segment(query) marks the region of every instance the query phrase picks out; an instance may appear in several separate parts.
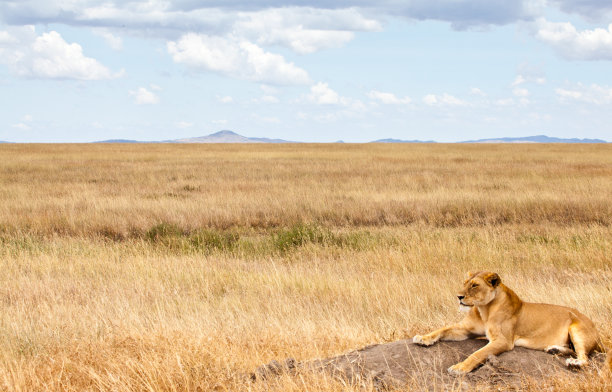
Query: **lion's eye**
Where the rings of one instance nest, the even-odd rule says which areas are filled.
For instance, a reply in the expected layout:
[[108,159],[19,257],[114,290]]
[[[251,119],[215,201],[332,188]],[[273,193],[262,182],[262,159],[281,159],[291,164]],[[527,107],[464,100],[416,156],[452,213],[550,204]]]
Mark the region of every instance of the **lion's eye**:
[[473,284],[472,283],[471,288],[475,288],[478,287],[478,284]]

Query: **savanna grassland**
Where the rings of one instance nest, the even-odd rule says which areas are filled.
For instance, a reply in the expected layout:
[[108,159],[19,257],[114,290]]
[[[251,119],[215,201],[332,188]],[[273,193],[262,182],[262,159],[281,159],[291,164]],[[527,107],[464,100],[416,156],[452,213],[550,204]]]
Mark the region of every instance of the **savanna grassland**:
[[[256,367],[271,360],[291,357],[302,360],[332,356],[369,344],[408,337],[460,318],[453,294],[469,270],[492,269],[525,300],[563,304],[578,308],[593,319],[607,345],[612,339],[612,145],[177,145],[169,144],[87,145],[0,145],[0,391],[342,391],[359,389],[321,374],[299,373],[253,383],[248,376]],[[612,379],[608,371],[589,375],[578,385],[556,380],[557,390],[610,390]]]

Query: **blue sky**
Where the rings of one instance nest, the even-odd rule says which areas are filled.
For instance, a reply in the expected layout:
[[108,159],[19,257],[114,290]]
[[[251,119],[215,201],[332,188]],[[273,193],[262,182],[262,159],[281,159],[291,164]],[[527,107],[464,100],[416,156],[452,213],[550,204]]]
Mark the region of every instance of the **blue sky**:
[[249,136],[313,142],[365,142],[381,138],[416,139],[449,142],[481,138],[545,134],[550,136],[599,138],[612,141],[612,2],[601,0],[377,0],[304,1],[242,0],[214,1],[4,0],[0,2],[0,140],[19,142],[83,142],[119,138],[145,140],[161,140],[200,136],[227,129]]

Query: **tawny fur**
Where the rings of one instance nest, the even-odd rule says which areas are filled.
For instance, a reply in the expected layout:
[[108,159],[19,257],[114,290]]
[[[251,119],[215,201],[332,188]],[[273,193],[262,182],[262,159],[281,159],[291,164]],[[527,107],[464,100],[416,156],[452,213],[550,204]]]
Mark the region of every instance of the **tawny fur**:
[[[454,374],[464,374],[470,372],[486,360],[489,355],[497,355],[518,346],[545,351],[555,354],[573,355],[565,361],[568,367],[579,367],[588,363],[588,355],[599,346],[598,342],[599,338],[597,330],[590,319],[575,309],[558,305],[524,302],[510,289],[503,284],[498,274],[490,272],[469,273],[458,296],[461,306],[470,307],[466,317],[458,323],[434,331],[426,335],[416,335],[413,339],[413,343],[428,346],[440,340],[464,340],[470,337],[486,336],[489,341],[487,345],[470,355],[467,359],[450,367],[448,371]],[[608,362],[612,369],[612,354],[608,354]]]

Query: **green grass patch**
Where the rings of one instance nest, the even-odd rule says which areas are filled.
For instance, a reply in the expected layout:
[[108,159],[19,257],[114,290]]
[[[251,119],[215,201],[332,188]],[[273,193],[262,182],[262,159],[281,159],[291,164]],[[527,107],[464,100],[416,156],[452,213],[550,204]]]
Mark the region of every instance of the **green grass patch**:
[[560,238],[557,236],[553,236],[546,234],[544,234],[520,233],[522,234],[518,234],[516,238],[519,243],[530,243],[538,245],[551,245],[560,246]]
[[324,247],[333,247],[346,248],[354,250],[359,250],[370,249],[380,245],[393,245],[397,242],[392,238],[386,238],[381,235],[375,235],[367,231],[334,232],[327,228],[314,224],[297,224],[289,228],[278,230],[272,237],[273,248],[278,251],[284,253],[294,249],[308,245],[318,245]]
[[202,229],[191,231],[185,230],[174,224],[168,223],[161,223],[154,226],[145,233],[146,240],[158,246],[180,253],[209,253],[215,251],[222,251],[229,252],[233,251],[236,247],[240,238],[239,233],[234,231],[223,231],[207,229]]
[[203,229],[197,231],[189,236],[189,241],[192,247],[195,249],[207,251],[211,250],[230,251],[235,250],[240,239],[240,235],[236,232],[232,231],[219,231]]
[[171,223],[161,223],[150,228],[144,235],[146,241],[156,246],[178,254],[201,253],[209,254],[213,252],[234,253],[244,256],[261,256],[281,253],[282,254],[307,246],[311,246],[327,248],[332,247],[360,250],[370,249],[384,245],[389,246],[397,244],[396,239],[380,234],[373,234],[365,230],[342,232],[335,232],[325,227],[315,224],[297,224],[291,227],[261,232],[247,232],[236,229],[221,230],[204,228],[190,231]]

